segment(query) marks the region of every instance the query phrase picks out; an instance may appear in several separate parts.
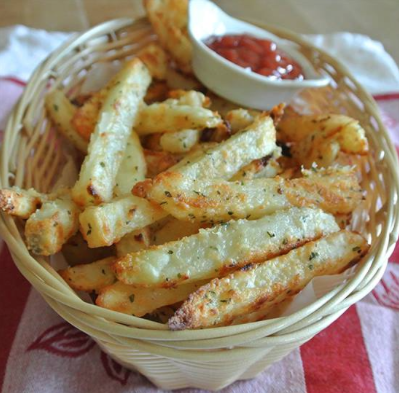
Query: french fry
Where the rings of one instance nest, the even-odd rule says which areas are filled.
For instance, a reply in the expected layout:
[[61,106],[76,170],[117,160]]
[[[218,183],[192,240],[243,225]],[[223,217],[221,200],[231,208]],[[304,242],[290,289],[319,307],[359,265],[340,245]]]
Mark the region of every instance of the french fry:
[[227,140],[206,151],[202,154],[195,152],[191,158],[187,159],[171,168],[166,172],[160,174],[152,181],[148,179],[135,185],[132,191],[134,195],[145,197],[149,190],[155,187],[164,189],[163,183],[167,182],[170,172],[178,172],[191,179],[201,178],[216,179],[214,178],[228,179],[232,177],[239,169],[253,160],[263,157],[274,151],[276,147],[275,140],[275,129],[271,118],[267,115],[260,115],[248,128],[241,132],[234,135]]
[[116,280],[115,274],[111,268],[116,259],[115,257],[109,257],[92,263],[79,265],[67,268],[58,272],[61,276],[68,284],[72,289],[88,292],[98,291],[103,288],[113,284]]
[[170,99],[160,103],[155,103],[141,108],[139,116],[134,126],[134,130],[141,136],[155,133],[176,132],[188,129],[193,129],[200,130],[206,128],[213,128],[223,123],[222,119],[218,113],[205,108],[194,107],[189,105],[179,105],[177,100]]
[[163,150],[168,152],[175,153],[184,153],[189,151],[199,142],[200,136],[200,131],[192,129],[187,129],[180,132],[172,133],[166,133],[161,136],[160,140],[160,144]]
[[291,204],[295,206],[302,206],[315,205],[335,215],[351,214],[364,200],[364,196],[358,180],[355,168],[347,167],[332,167],[325,169],[317,169],[313,166],[311,170],[302,170],[303,178],[286,180],[286,184],[291,184],[291,187],[286,187],[286,195]]
[[[100,90],[94,93],[85,101],[81,107],[75,108],[71,121],[73,128],[85,142],[86,146],[85,152],[86,152],[88,143],[98,121],[100,112],[105,99],[116,82],[112,80]],[[154,101],[166,99],[168,90],[166,85],[158,82],[153,82],[146,93],[144,98],[146,101]],[[150,74],[155,73],[160,76],[163,70],[155,70],[154,68],[151,70],[149,69]],[[147,49],[143,56],[149,59]],[[157,44],[148,44],[152,46]],[[154,49],[151,47],[150,52]]]
[[231,179],[231,181],[237,181],[239,180],[244,181],[253,179],[258,178],[272,178],[283,172],[278,160],[281,156],[281,148],[277,147],[272,153],[260,159],[255,160],[250,163],[239,170]]
[[217,179],[213,180],[202,179],[192,180],[177,172],[169,172],[160,185],[151,188],[145,198],[161,205],[163,209],[173,216],[181,220],[216,223],[233,219],[247,218],[252,220],[294,206],[318,207],[331,214],[350,214],[361,203],[363,196],[355,171],[348,167],[343,168],[333,168],[309,171],[303,170],[305,177],[291,180],[281,178],[259,179],[244,181],[229,182]]
[[[234,109],[227,112],[224,117],[227,122],[229,123],[231,132],[233,134],[249,126],[255,119],[260,113],[259,111],[240,108]],[[280,121],[284,114],[285,104],[281,103],[273,107],[268,113],[273,120],[275,127]]]
[[25,190],[21,189],[18,187],[13,187],[9,189],[0,189],[0,209],[6,213],[13,216],[19,217],[25,219],[29,218],[42,204],[43,202],[47,200],[47,196],[39,193],[33,189]]
[[[160,147],[165,151],[173,153],[184,153],[189,151],[199,142],[201,134],[199,130],[191,129],[188,129],[177,132],[164,133],[160,138]],[[177,99],[178,105],[188,105],[194,107],[210,107],[210,99],[203,94],[195,91],[173,90],[169,94],[172,99]]]
[[203,142],[205,143],[200,143],[194,146],[190,152],[188,153],[179,161],[173,166],[173,171],[177,171],[184,167],[193,163],[200,157],[205,158],[204,155],[212,149],[219,145],[215,142]]
[[150,43],[141,49],[137,54],[140,59],[147,67],[152,77],[159,80],[165,80],[168,66],[168,57],[166,53],[161,46],[156,43]]
[[254,120],[256,116],[259,112],[252,111],[245,109],[239,108],[241,109],[235,109],[228,112],[225,116],[225,120],[230,124],[231,132],[234,134],[244,129],[250,125]]
[[346,229],[350,223],[352,216],[351,212],[346,214],[337,214],[335,215],[335,219],[337,223],[341,229]]
[[[340,133],[357,136],[360,132],[364,137],[364,131],[357,120],[344,115],[329,114],[327,115],[313,115],[291,116],[280,121],[277,128],[279,140],[286,142],[299,142],[315,133],[325,133],[325,135]],[[362,152],[366,147],[366,142],[356,147]]]
[[79,224],[78,218],[80,211],[76,204],[71,200],[69,194],[51,201],[44,202],[40,208],[30,216],[25,225],[25,235],[28,249],[32,251],[34,254],[48,256],[56,253],[60,251],[64,243],[77,232]]
[[363,129],[357,120],[342,115],[319,116],[303,116],[298,118],[282,121],[279,126],[279,134],[283,139],[296,142],[291,149],[291,153],[296,160],[307,168],[310,168],[314,162],[319,166],[327,167],[333,164],[341,151],[350,154],[358,154],[363,155],[368,153],[368,142]]
[[248,265],[226,277],[213,280],[193,294],[188,299],[169,321],[169,329],[174,330],[193,329],[228,325],[238,316],[262,310],[264,313],[288,297],[300,291],[316,276],[338,274],[358,261],[367,251],[369,247],[363,237],[355,233],[344,231],[340,231],[322,239],[311,242],[293,250],[287,254],[256,265]]
[[186,73],[191,73],[192,46],[187,34],[188,0],[144,0],[144,5],[149,19],[153,28],[156,33],[161,44],[171,55],[181,70]]
[[221,178],[228,179],[242,167],[251,161],[265,156],[273,152],[276,147],[275,140],[275,129],[272,121],[270,117],[266,115],[260,115],[253,123],[244,130],[212,148],[203,155],[190,164],[180,168],[179,172],[184,174],[192,178],[200,178],[205,176],[208,178]]
[[116,182],[114,190],[114,196],[120,196],[130,194],[132,187],[138,182],[143,180],[146,176],[147,168],[143,150],[139,139],[136,133],[132,131],[127,141],[126,147],[124,152],[122,161],[119,167],[116,177]]
[[168,169],[174,166],[178,161],[178,157],[168,152],[148,150],[145,148],[144,153],[147,169],[147,177],[151,178]]
[[177,100],[177,104],[185,106],[186,105],[194,107],[200,107],[209,108],[211,104],[210,98],[206,96],[202,93],[198,91],[194,90],[188,90],[176,89],[169,91],[168,95],[172,99]]
[[58,131],[62,134],[80,151],[84,153],[87,153],[88,144],[87,140],[78,133],[73,124],[73,120],[76,115],[77,109],[69,100],[61,90],[56,89],[45,96],[45,107],[50,118],[55,125]]
[[359,155],[343,153],[341,150],[336,157],[334,161],[334,165],[341,166],[348,166],[356,168],[356,173],[358,178],[361,183],[362,180],[364,175],[363,170],[367,161],[367,156],[363,155]]
[[79,216],[80,230],[90,248],[109,246],[118,241],[124,236],[131,232],[145,227],[167,215],[163,209],[142,198],[139,198],[131,195],[129,196],[119,197],[108,203],[104,203],[98,206],[91,206],[86,208]]
[[105,98],[110,90],[112,85],[108,84],[102,89],[92,94],[90,98],[86,100],[82,106],[76,109],[75,113],[72,118],[71,123],[74,128],[80,136],[84,140],[86,141],[86,150],[92,134],[96,126],[99,116],[100,111],[103,105]]
[[131,232],[126,235],[115,245],[116,249],[116,253],[118,257],[122,257],[130,253],[136,252],[149,247],[150,243],[150,231],[148,227],[142,229]]
[[178,302],[187,299],[191,292],[195,292],[201,285],[206,283],[206,281],[182,285],[176,288],[170,288],[166,289],[160,288],[138,288],[118,282],[110,286],[101,289],[99,295],[96,300],[96,304],[104,308],[140,317],[152,312],[158,308]]
[[123,152],[125,147],[140,104],[151,81],[151,78],[147,69],[139,59],[135,58],[124,67],[114,78],[101,110],[98,123],[91,137],[87,155],[82,165],[79,178],[72,190],[73,200],[80,206],[87,206],[104,202],[111,200],[118,170],[123,156]]
[[198,233],[201,228],[202,228],[202,224],[195,222],[182,222],[173,217],[168,217],[167,221],[161,228],[157,230],[152,234],[151,239],[152,244],[157,245],[161,245],[172,241],[176,241],[188,236]]
[[198,234],[186,237],[179,241],[171,242],[132,254],[127,255],[116,262],[113,267],[119,280],[127,284],[139,287],[171,287],[182,284],[217,277],[249,263],[257,263],[284,253],[308,241],[333,232],[339,229],[335,222],[334,217],[316,209],[304,208],[293,208],[287,211],[280,212],[252,221],[243,220],[235,221],[220,225],[213,228],[200,230]]

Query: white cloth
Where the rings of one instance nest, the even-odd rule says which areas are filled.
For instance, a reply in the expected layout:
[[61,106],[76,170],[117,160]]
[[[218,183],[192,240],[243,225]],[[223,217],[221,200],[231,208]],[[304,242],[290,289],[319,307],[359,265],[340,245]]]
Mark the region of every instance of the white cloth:
[[56,32],[48,32],[44,30],[33,29],[20,25],[0,29],[0,77],[6,77],[11,76],[26,81],[39,63],[50,53],[69,37],[71,36],[71,33]]

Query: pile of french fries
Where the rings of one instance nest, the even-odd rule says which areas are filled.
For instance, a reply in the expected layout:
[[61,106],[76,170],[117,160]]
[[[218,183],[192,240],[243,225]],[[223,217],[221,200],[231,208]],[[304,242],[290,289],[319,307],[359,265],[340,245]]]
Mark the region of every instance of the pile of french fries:
[[[358,121],[342,115],[284,115],[284,104],[265,112],[236,107],[201,87],[201,91],[191,88],[200,84],[191,77],[189,41],[177,40],[184,32],[186,8],[173,8],[165,14],[155,12],[166,2],[150,0],[144,3],[160,42],[147,45],[100,90],[71,101],[61,90],[54,90],[46,96],[47,112],[56,129],[81,153],[83,161],[78,179],[71,188],[58,188],[48,195],[15,187],[0,190],[0,209],[24,221],[27,248],[35,255],[49,256],[61,251],[71,267],[58,272],[73,289],[90,293],[98,306],[139,317],[151,318],[166,324],[173,330],[206,328],[257,321],[271,316],[278,305],[291,299],[316,276],[338,274],[356,263],[367,253],[369,246],[363,236],[345,229],[350,222],[352,212],[362,204],[365,196],[360,184],[361,164],[369,152],[365,133]],[[175,18],[179,20],[173,33],[164,26]],[[157,20],[160,14],[167,20]]]

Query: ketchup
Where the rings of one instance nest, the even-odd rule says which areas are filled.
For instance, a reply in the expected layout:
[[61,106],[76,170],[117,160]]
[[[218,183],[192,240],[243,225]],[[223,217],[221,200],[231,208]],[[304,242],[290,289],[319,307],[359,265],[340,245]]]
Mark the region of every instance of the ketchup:
[[244,34],[239,35],[212,36],[204,43],[211,49],[221,56],[235,64],[259,74],[275,80],[288,79],[292,80],[295,79],[304,80],[303,70],[300,65],[277,46],[273,41],[258,38]]

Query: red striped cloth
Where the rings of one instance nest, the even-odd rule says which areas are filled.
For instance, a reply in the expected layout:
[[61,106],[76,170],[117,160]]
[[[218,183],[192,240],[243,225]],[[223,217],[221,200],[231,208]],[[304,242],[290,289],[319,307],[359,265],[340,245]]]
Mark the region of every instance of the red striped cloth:
[[[15,393],[26,392],[60,392],[64,393],[81,392],[133,392],[152,393],[162,391],[154,387],[144,376],[125,369],[101,352],[91,339],[68,324],[52,311],[19,273],[13,264],[7,248],[3,244],[0,255],[2,273],[0,277],[0,335],[1,339],[0,356],[0,384],[3,392]],[[254,392],[297,393],[393,393],[399,391],[399,301],[399,247],[391,257],[391,262],[382,280],[371,294],[344,313],[337,321],[303,346],[250,381],[240,381],[222,390],[229,393]],[[399,94],[386,94],[377,97],[384,121],[397,145],[399,145]],[[0,128],[4,126],[4,120],[23,89],[23,82],[12,78],[0,79]],[[201,391],[193,389],[184,389],[184,393]]]

